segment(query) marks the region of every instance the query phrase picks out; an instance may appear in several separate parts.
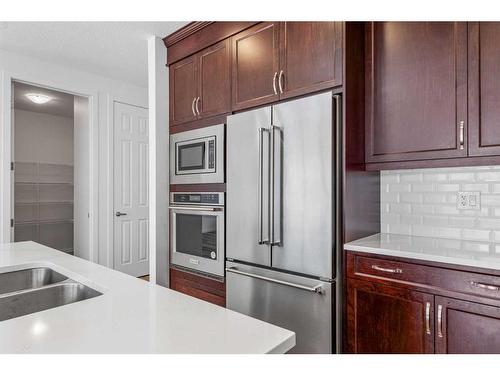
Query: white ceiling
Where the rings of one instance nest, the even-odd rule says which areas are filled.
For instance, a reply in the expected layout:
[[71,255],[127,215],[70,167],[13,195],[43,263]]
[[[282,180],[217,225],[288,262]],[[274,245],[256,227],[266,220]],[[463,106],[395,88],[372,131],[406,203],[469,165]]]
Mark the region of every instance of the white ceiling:
[[2,22],[0,29],[0,49],[52,62],[115,79],[135,84],[147,88],[147,40],[151,35],[163,37],[183,26],[188,22]]
[[[74,116],[73,110],[74,108],[74,97],[73,95],[53,90],[42,88],[18,82],[14,82],[14,108],[27,111],[43,113],[59,116],[70,117]],[[25,96],[29,93],[42,94],[50,97],[52,99],[48,102],[43,104],[38,104],[34,103]]]

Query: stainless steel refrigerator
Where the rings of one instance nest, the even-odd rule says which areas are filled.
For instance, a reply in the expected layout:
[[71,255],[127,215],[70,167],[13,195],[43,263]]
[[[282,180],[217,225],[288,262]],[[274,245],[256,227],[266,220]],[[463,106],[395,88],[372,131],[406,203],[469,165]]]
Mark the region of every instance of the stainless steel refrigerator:
[[227,304],[228,308],[291,330],[296,333],[296,345],[292,352],[303,353],[332,353],[335,346],[335,269],[336,265],[335,236],[335,159],[336,129],[340,122],[340,96],[328,92],[228,116],[227,128],[226,257]]

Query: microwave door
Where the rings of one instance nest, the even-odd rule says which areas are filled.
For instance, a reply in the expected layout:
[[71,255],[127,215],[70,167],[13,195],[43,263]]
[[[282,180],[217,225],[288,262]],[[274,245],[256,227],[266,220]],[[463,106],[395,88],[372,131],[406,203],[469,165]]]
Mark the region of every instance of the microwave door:
[[269,241],[269,181],[270,142],[271,106],[228,116],[227,137],[227,180],[226,203],[227,218],[226,222],[227,234],[226,253],[228,258],[260,265],[271,266],[271,257]]

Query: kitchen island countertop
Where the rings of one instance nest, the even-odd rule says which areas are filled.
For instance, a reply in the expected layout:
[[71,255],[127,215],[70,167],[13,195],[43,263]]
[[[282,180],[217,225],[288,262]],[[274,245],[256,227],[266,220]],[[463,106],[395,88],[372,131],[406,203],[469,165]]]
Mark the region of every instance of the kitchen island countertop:
[[0,245],[0,273],[35,266],[47,266],[102,293],[98,297],[0,322],[0,353],[200,353],[285,353],[295,345],[295,334],[287,330],[133,277],[41,245],[33,242],[20,242]]

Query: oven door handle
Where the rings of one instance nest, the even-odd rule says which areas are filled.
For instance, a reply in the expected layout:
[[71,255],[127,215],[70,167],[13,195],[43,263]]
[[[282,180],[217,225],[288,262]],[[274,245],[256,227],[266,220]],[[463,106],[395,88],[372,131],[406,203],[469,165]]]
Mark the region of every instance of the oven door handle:
[[204,211],[221,211],[224,209],[221,207],[206,207],[188,206],[169,206],[169,209],[182,210]]

